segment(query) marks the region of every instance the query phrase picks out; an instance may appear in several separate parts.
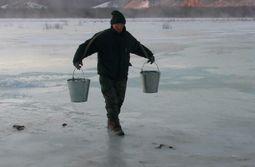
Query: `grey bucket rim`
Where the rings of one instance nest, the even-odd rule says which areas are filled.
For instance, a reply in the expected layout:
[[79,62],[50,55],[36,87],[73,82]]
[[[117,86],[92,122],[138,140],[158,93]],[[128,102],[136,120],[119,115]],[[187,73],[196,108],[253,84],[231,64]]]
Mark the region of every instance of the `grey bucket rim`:
[[160,71],[152,70],[145,70],[147,71],[142,71],[139,73],[146,73],[150,72],[151,74],[151,72],[156,73],[160,73]]
[[87,81],[91,79],[83,78],[71,78],[66,80],[69,82],[70,81]]

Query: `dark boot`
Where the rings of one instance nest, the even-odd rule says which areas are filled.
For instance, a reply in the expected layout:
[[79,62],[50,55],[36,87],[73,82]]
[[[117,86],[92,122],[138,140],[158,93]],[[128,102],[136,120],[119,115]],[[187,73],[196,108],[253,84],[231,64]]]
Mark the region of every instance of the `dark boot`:
[[125,135],[122,129],[120,124],[119,119],[115,119],[115,120],[112,119],[108,119],[108,124],[107,125],[108,129],[112,131],[115,135],[122,136],[124,136]]

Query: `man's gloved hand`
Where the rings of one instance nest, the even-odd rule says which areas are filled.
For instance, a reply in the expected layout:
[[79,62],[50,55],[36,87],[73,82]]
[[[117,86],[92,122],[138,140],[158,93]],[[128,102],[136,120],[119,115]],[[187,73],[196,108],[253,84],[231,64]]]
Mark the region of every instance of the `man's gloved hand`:
[[150,60],[146,61],[151,64],[155,62],[155,58],[152,54],[148,59]]
[[80,69],[83,65],[83,63],[81,62],[75,62],[74,65],[79,71]]

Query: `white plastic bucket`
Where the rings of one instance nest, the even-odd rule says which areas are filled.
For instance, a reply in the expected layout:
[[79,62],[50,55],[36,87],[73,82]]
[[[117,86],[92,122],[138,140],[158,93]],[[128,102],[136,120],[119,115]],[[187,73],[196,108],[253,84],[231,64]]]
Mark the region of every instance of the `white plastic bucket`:
[[[157,67],[158,71],[152,70],[147,70],[145,71],[143,70],[144,64],[140,73],[141,73],[141,75],[143,88],[143,92],[146,93],[157,93],[158,91],[160,76],[160,72],[158,66]],[[155,64],[157,65],[156,62]]]
[[67,82],[69,90],[71,101],[72,102],[86,102],[88,99],[88,95],[89,91],[90,81],[89,79],[81,78],[74,78],[74,71],[73,73],[73,78],[67,80]]

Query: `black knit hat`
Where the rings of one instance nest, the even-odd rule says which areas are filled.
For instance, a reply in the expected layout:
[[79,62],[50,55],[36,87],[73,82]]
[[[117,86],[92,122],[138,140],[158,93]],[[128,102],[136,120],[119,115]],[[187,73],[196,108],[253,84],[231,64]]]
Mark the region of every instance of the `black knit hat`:
[[112,13],[111,25],[114,24],[118,23],[122,23],[125,24],[126,22],[126,20],[123,14],[120,12],[116,10],[112,11],[111,15]]

